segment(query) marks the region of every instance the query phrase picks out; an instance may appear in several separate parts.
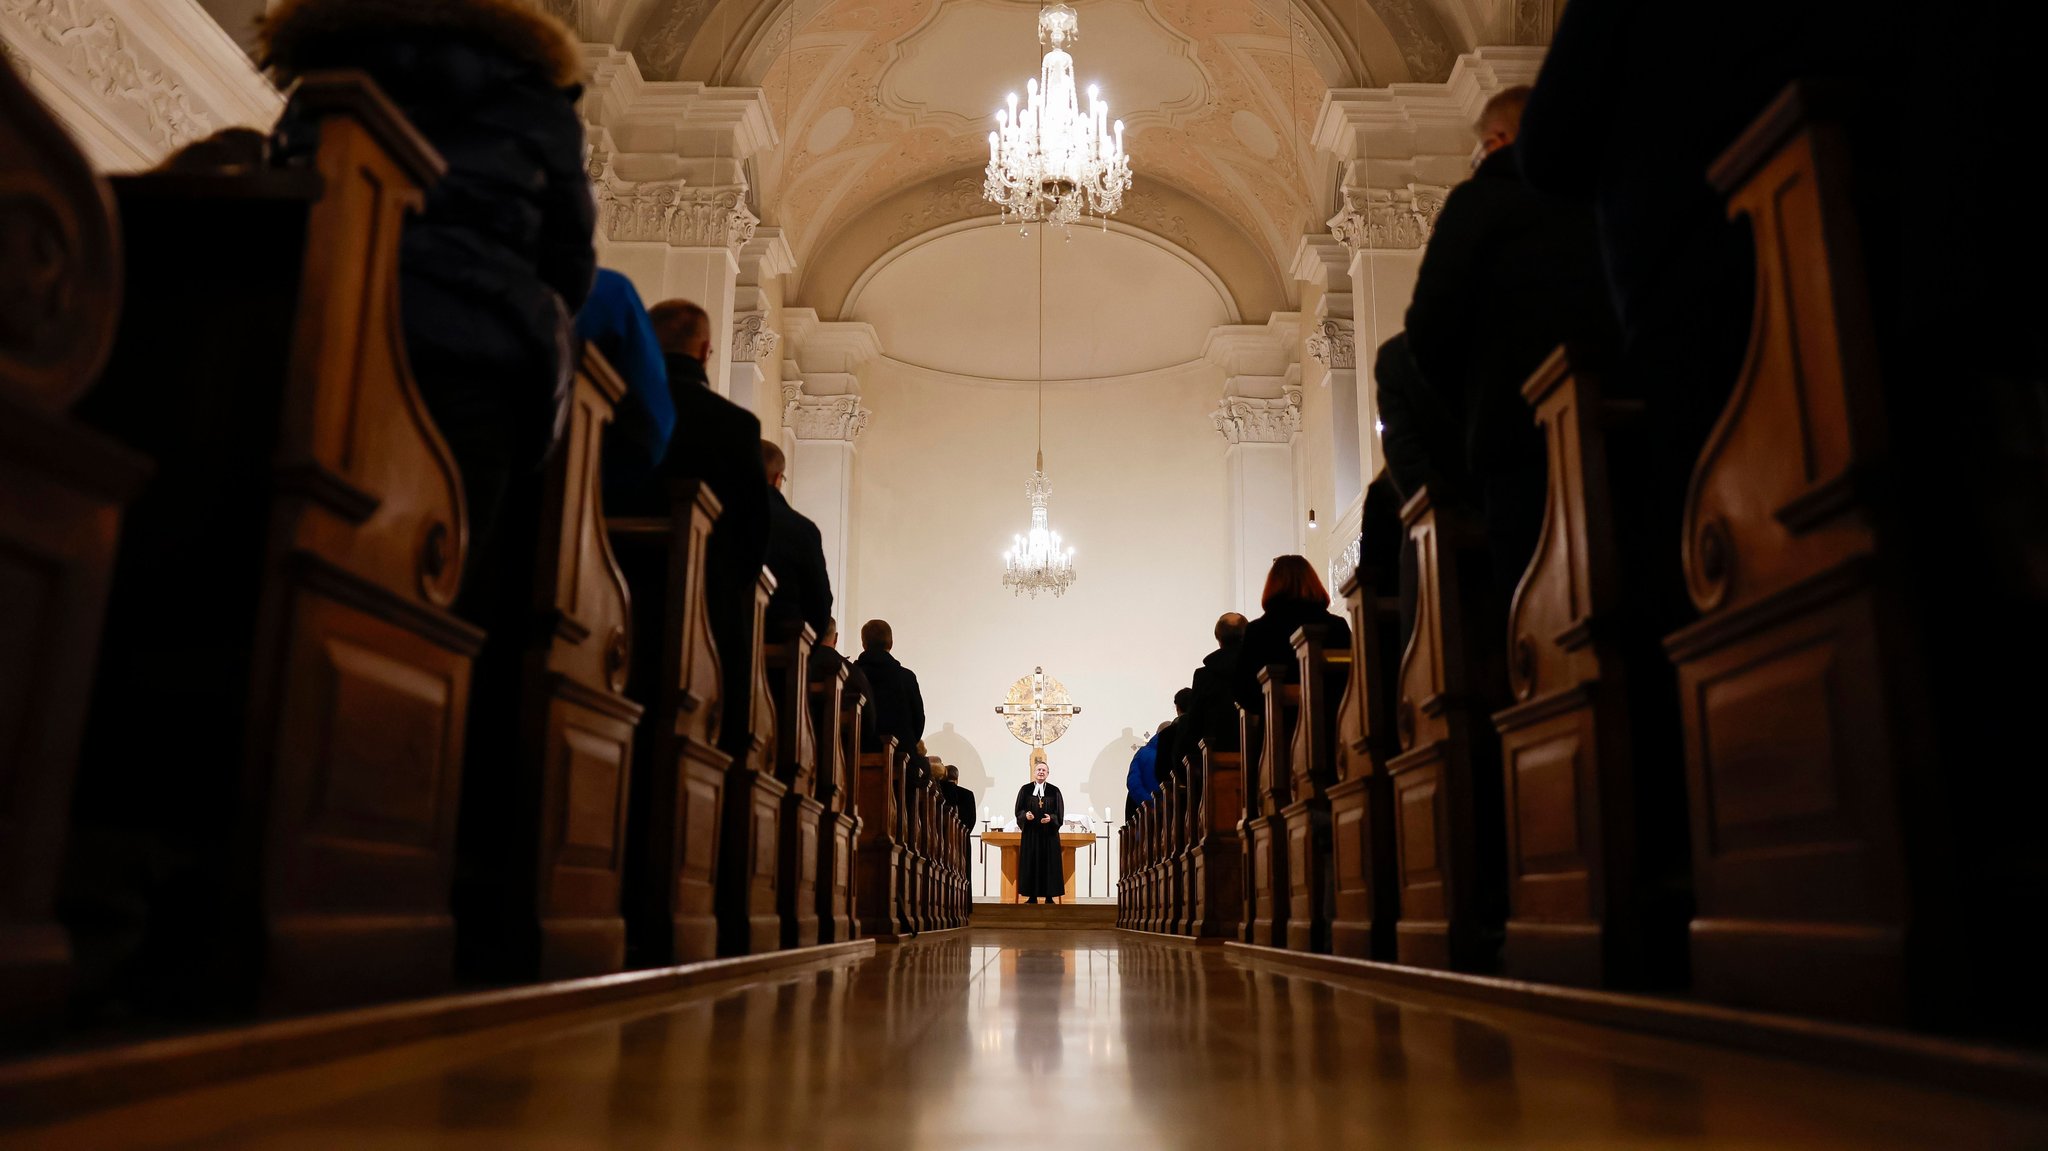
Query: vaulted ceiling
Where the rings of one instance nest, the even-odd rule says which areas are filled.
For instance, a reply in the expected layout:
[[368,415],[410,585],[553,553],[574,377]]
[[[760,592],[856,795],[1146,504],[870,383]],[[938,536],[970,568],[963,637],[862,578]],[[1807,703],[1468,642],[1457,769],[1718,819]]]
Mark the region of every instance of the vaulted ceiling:
[[[645,76],[763,88],[781,141],[754,161],[755,195],[764,221],[782,227],[797,257],[806,301],[830,315],[862,268],[908,238],[994,209],[978,198],[993,110],[1037,72],[1036,0],[550,0],[587,38],[631,50]],[[1250,318],[1291,294],[1284,271],[1302,234],[1322,231],[1334,197],[1334,166],[1309,141],[1326,88],[1442,80],[1459,54],[1480,45],[1541,39],[1556,0],[1258,0],[1070,0],[1080,16],[1077,79],[1100,84],[1114,114],[1124,118],[1136,182],[1119,220],[1170,240],[1218,269]]]

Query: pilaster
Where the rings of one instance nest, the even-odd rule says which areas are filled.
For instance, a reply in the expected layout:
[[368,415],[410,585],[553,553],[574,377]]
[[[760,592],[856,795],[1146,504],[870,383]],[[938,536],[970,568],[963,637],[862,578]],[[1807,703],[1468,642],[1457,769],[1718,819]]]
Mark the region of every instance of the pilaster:
[[1264,325],[1229,325],[1212,329],[1204,347],[1204,356],[1222,370],[1225,381],[1222,398],[1211,420],[1225,440],[1232,599],[1238,610],[1255,613],[1264,578],[1274,557],[1301,550],[1296,444],[1301,430],[1302,389],[1300,357],[1301,317],[1294,313],[1277,313]]
[[820,321],[812,309],[784,309],[785,346],[791,355],[783,361],[783,436],[789,457],[788,494],[792,506],[820,528],[838,616],[844,626],[849,618],[847,572],[857,442],[872,413],[861,404],[857,370],[880,353],[879,341],[871,324]]
[[582,103],[590,144],[589,164],[599,208],[598,247],[601,262],[626,274],[649,303],[677,297],[694,300],[708,312],[715,335],[708,372],[719,393],[731,394],[730,355],[741,252],[755,236],[759,221],[750,204],[744,161],[776,140],[766,98],[759,88],[713,88],[698,82],[647,81],[630,54],[601,46],[585,46],[592,76]]

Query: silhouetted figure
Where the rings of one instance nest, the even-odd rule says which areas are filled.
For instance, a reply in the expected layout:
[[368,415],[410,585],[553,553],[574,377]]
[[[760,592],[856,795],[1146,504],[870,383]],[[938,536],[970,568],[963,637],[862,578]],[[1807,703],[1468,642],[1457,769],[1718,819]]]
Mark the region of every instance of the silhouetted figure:
[[[1566,198],[1546,195],[1523,183],[1512,148],[1529,88],[1515,86],[1489,99],[1477,127],[1486,154],[1471,179],[1451,190],[1420,265],[1404,335],[1427,390],[1438,394],[1438,409],[1455,411],[1462,422],[1463,471],[1484,521],[1496,602],[1505,606],[1526,567],[1541,528],[1546,474],[1546,443],[1520,388],[1558,345],[1610,346],[1614,327],[1603,286],[1596,232],[1590,208]],[[1447,463],[1431,459],[1435,473],[1449,479]],[[1431,435],[1425,414],[1420,436]],[[1433,491],[1445,503],[1452,493]]]
[[[1287,555],[1275,559],[1262,594],[1263,615],[1249,623],[1231,669],[1232,699],[1250,713],[1263,715],[1264,699],[1257,673],[1267,665],[1282,664],[1293,670],[1299,666],[1292,640],[1293,633],[1305,626],[1324,626],[1324,645],[1332,650],[1347,647],[1351,639],[1348,621],[1329,612],[1330,596],[1311,562],[1301,555]],[[1298,674],[1290,669],[1290,681]]]
[[830,621],[833,596],[820,531],[812,521],[792,508],[780,490],[786,467],[786,457],[781,448],[770,440],[761,440],[760,448],[767,485],[770,523],[766,564],[777,583],[766,612],[765,632],[772,641],[792,635],[804,624],[811,625],[814,635],[822,635]]
[[1237,746],[1237,717],[1231,694],[1231,673],[1249,621],[1239,612],[1227,612],[1218,617],[1213,632],[1218,648],[1207,655],[1193,674],[1188,705],[1174,726],[1175,740],[1172,751],[1173,757],[1182,762],[1198,754],[1200,743],[1206,740],[1212,748],[1222,749]]
[[941,786],[948,801],[965,827],[973,829],[976,823],[975,793],[959,784],[959,768],[955,765],[947,765]]
[[705,604],[720,658],[723,691],[721,745],[730,752],[746,740],[748,705],[754,687],[749,674],[755,588],[766,557],[769,529],[768,490],[760,453],[760,424],[757,416],[711,391],[705,367],[712,344],[709,318],[700,306],[685,300],[667,300],[649,310],[664,356],[677,423],[666,454],[650,483],[606,493],[609,515],[669,515],[671,482],[678,479],[699,478],[709,486],[722,507],[706,547]]
[[[562,433],[576,357],[571,322],[593,282],[595,207],[584,164],[585,128],[576,109],[584,68],[579,41],[564,24],[536,8],[494,0],[286,0],[263,18],[258,59],[281,84],[320,69],[356,69],[368,74],[447,163],[446,175],[427,192],[424,211],[407,222],[401,256],[401,303],[410,365],[430,414],[460,466],[472,544],[464,595],[507,561],[495,545],[496,531],[513,480],[536,469]],[[274,131],[278,155],[287,162],[314,151],[313,128],[289,105]]]
[[925,727],[924,705],[916,676],[893,656],[893,631],[886,621],[875,619],[863,625],[861,633],[863,652],[854,662],[868,677],[875,697],[875,721],[864,730],[864,739],[872,749],[879,749],[882,737],[895,736],[899,752],[920,747]]
[[828,616],[824,630],[812,648],[811,661],[814,677],[821,674],[830,675],[838,666],[844,666],[849,672],[843,691],[842,700],[860,699],[863,704],[862,723],[864,732],[874,724],[876,703],[872,686],[865,673],[857,664],[849,660],[838,650],[839,636],[836,619]]

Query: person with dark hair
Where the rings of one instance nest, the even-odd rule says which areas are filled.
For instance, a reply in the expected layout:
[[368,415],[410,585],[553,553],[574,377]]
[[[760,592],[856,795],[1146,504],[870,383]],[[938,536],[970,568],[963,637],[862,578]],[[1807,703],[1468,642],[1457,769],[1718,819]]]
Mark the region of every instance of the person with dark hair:
[[1348,647],[1351,637],[1347,620],[1328,611],[1330,596],[1312,563],[1299,554],[1278,557],[1273,564],[1262,594],[1263,614],[1249,624],[1232,666],[1231,691],[1233,700],[1250,712],[1263,714],[1264,700],[1257,673],[1271,664],[1286,665],[1291,680],[1298,661],[1292,639],[1295,632],[1307,626],[1323,626],[1325,648],[1334,649]]
[[[662,349],[676,418],[675,431],[663,460],[650,482],[605,492],[610,515],[667,516],[670,512],[670,483],[682,479],[701,479],[721,505],[707,544],[705,598],[715,643],[721,655],[723,698],[728,702],[720,743],[730,752],[748,738],[744,704],[753,691],[747,654],[753,643],[754,591],[767,554],[769,530],[768,487],[760,451],[761,431],[758,417],[712,391],[705,367],[711,344],[709,319],[701,307],[689,301],[671,298],[650,308],[649,318]],[[642,613],[636,602],[635,619],[658,627],[660,612]]]
[[593,291],[576,317],[575,331],[588,347],[595,348],[626,385],[626,393],[614,407],[612,421],[605,431],[602,448],[602,483],[606,491],[648,482],[666,454],[676,421],[661,345],[645,307],[630,280],[612,269],[599,268]]
[[811,663],[814,678],[820,675],[830,676],[840,665],[849,671],[841,700],[857,698],[863,703],[862,721],[863,731],[870,729],[876,721],[876,704],[872,686],[863,670],[856,664],[849,660],[838,650],[839,636],[836,618],[827,617],[825,629],[812,648]]
[[820,531],[809,518],[794,510],[780,491],[786,468],[786,456],[780,446],[765,438],[759,443],[768,486],[770,525],[766,565],[778,582],[766,610],[765,631],[772,642],[795,634],[802,625],[810,625],[815,636],[821,636],[830,622],[833,597]]
[[899,751],[910,751],[921,746],[926,720],[921,691],[916,675],[893,656],[893,630],[885,620],[873,619],[863,625],[861,632],[862,653],[854,662],[870,682],[875,700],[875,714],[872,722],[864,726],[863,740],[868,750],[879,750],[882,737],[895,736]]
[[[546,12],[516,0],[285,0],[262,17],[257,59],[282,86],[313,70],[348,69],[366,73],[447,163],[446,174],[426,193],[424,210],[407,222],[401,247],[400,298],[408,361],[428,410],[460,469],[472,547],[465,578],[465,614],[471,614],[472,584],[509,561],[498,555],[497,528],[514,481],[534,472],[556,445],[565,424],[576,352],[570,321],[593,288],[596,209],[584,163],[585,129],[577,108],[585,66],[575,33]],[[317,128],[290,103],[273,131],[275,158],[289,165],[313,154]]]
[[1200,743],[1207,740],[1213,747],[1234,746],[1236,733],[1236,713],[1232,704],[1231,673],[1249,621],[1238,612],[1226,612],[1217,619],[1213,632],[1217,646],[1194,672],[1185,713],[1175,725],[1175,740],[1171,753],[1176,761],[1184,763],[1198,752]]
[[976,823],[975,793],[958,783],[960,775],[958,765],[945,765],[940,785],[946,801],[952,808],[960,822],[971,831]]
[[[1586,206],[1538,192],[1523,181],[1512,150],[1529,89],[1515,86],[1492,97],[1475,128],[1485,155],[1472,177],[1448,195],[1418,270],[1405,336],[1424,388],[1437,396],[1436,409],[1401,407],[1403,378],[1395,375],[1396,425],[1404,425],[1394,441],[1417,436],[1426,475],[1439,480],[1470,480],[1472,500],[1483,517],[1497,602],[1505,606],[1526,567],[1541,529],[1547,465],[1544,439],[1520,390],[1529,377],[1559,345],[1612,346],[1616,330],[1603,284],[1593,215]],[[1461,468],[1438,458],[1431,423],[1443,411],[1462,422]],[[1447,505],[1453,492],[1433,493]]]

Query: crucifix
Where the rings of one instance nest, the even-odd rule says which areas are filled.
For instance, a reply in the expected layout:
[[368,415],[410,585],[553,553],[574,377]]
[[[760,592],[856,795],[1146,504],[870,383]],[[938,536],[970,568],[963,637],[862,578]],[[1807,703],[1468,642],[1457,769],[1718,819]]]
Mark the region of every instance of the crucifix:
[[1061,737],[1075,716],[1080,715],[1081,709],[1073,705],[1063,685],[1045,674],[1042,667],[1036,667],[1032,674],[1021,678],[1011,686],[1005,703],[996,706],[995,711],[1003,716],[1012,736],[1034,748],[1042,748]]

